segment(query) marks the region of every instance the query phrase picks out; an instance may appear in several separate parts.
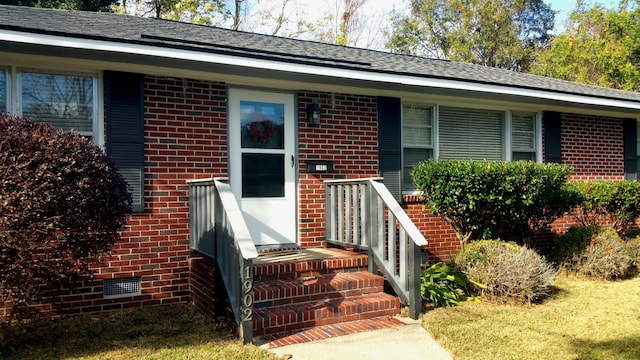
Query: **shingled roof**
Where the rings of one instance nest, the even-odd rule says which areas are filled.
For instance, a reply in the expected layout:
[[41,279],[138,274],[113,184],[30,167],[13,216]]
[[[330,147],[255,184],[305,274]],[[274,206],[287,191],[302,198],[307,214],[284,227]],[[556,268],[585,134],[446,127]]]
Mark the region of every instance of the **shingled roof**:
[[640,102],[640,94],[581,84],[484,66],[440,60],[306,41],[278,37],[164,20],[138,17],[109,13],[80,12],[0,5],[0,29],[21,32],[97,40],[119,43],[138,44],[171,49],[183,49],[215,54],[233,55],[248,58],[271,60],[288,63],[314,65],[337,69],[364,71],[374,73],[460,81],[542,91],[635,102]]

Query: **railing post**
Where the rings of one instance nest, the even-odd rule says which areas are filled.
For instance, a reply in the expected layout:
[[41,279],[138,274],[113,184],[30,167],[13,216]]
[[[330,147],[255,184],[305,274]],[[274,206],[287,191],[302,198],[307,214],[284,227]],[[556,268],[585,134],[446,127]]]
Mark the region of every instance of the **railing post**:
[[420,276],[421,266],[420,262],[421,256],[421,247],[412,242],[409,242],[410,246],[409,253],[409,308],[410,306],[409,315],[413,320],[418,320],[421,312],[422,299],[421,296],[421,287]]

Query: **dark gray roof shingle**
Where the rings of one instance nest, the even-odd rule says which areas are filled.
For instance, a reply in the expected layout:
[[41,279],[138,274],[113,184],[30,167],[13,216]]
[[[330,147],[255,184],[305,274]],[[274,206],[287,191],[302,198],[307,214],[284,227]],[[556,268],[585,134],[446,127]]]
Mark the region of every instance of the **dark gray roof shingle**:
[[429,78],[456,80],[468,82],[506,86],[629,101],[640,101],[640,94],[593,86],[471,64],[446,61],[363,49],[242,32],[178,22],[108,13],[79,12],[11,6],[0,6],[0,29],[40,33],[160,46],[182,48],[291,62],[314,64],[323,66]]

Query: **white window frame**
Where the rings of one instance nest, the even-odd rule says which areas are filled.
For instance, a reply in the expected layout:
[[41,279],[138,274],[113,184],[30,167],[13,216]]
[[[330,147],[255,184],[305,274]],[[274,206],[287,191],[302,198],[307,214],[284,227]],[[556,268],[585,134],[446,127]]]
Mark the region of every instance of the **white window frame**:
[[542,163],[542,130],[541,111],[524,110],[512,109],[507,111],[505,119],[505,133],[506,137],[505,142],[505,161],[512,161],[514,150],[512,146],[513,131],[512,126],[512,113],[515,112],[531,113],[535,115],[534,122],[534,151],[536,162]]
[[104,140],[104,106],[103,75],[101,71],[89,72],[74,72],[62,70],[44,68],[18,67],[14,66],[4,67],[0,65],[0,70],[4,70],[8,73],[7,80],[7,113],[22,116],[22,92],[21,73],[27,73],[46,74],[68,76],[81,76],[93,78],[93,91],[92,132],[85,131],[80,133],[86,136],[90,136],[95,143],[103,149],[105,145]]
[[[437,159],[437,126],[436,116],[437,116],[437,105],[419,105],[411,103],[406,104],[402,103],[401,122],[401,130],[402,128],[401,138],[401,189],[404,185],[404,153],[405,148],[416,149],[431,150],[433,159]],[[431,145],[425,146],[419,146],[414,144],[406,145],[404,139],[404,108],[406,107],[419,108],[431,110]],[[402,189],[403,194],[411,194],[416,193],[417,189],[406,190]]]

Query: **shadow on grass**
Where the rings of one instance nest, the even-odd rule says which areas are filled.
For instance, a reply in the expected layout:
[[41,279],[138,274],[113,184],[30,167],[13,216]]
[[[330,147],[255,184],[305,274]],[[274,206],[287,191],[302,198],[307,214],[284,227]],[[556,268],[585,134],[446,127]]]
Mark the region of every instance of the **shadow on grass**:
[[578,359],[584,360],[609,359],[627,359],[632,360],[640,359],[640,338],[627,337],[619,339],[607,341],[598,341],[575,339],[571,341],[571,345]]
[[213,346],[236,346],[238,341],[234,338],[225,322],[219,323],[209,320],[193,306],[181,305],[160,306],[121,310],[105,313],[71,316],[45,321],[36,321],[9,327],[0,343],[0,358],[25,359],[41,359],[96,356],[109,351],[122,351],[124,358],[129,350],[134,357],[137,350],[151,352],[167,348],[195,347],[209,343]]

